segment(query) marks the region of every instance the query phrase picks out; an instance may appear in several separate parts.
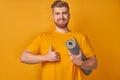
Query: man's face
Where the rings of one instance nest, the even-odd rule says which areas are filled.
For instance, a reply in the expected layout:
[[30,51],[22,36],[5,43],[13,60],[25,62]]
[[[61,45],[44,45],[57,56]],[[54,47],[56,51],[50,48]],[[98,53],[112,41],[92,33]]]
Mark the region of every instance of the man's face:
[[68,27],[67,26],[69,21],[70,15],[67,7],[57,7],[53,8],[53,17],[54,23],[55,23],[57,27],[62,28]]

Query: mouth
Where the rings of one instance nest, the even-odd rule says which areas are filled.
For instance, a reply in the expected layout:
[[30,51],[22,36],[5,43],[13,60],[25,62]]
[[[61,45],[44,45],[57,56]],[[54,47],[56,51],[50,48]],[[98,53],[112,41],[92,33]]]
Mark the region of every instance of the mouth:
[[65,22],[65,19],[59,19],[58,22]]
[[65,21],[65,19],[58,19],[58,21]]

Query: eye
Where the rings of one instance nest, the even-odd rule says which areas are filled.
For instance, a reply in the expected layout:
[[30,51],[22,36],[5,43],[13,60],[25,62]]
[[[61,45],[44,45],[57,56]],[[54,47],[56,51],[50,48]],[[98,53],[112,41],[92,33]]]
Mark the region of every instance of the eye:
[[57,12],[56,11],[55,15],[59,15],[61,13]]
[[69,13],[67,12],[63,12],[64,15],[67,15]]

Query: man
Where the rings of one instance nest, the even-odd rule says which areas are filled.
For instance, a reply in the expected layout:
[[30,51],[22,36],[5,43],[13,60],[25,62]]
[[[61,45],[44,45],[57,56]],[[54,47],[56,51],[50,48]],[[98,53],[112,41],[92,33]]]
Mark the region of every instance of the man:
[[[68,23],[70,18],[69,7],[67,3],[63,1],[56,1],[52,4],[51,8],[52,8],[53,19],[56,26],[55,27],[55,31],[50,32],[42,33],[33,41],[23,53],[21,57],[21,61],[25,63],[31,64],[40,63],[42,64],[42,80],[81,80],[81,72],[82,74],[81,68],[87,70],[95,69],[97,66],[97,62],[95,54],[92,50],[92,49],[86,37],[82,34],[78,32],[73,32],[68,29]],[[81,53],[82,51],[87,58],[87,60],[85,61],[81,60],[81,55],[74,55],[67,50],[66,45],[65,46],[67,40],[72,39],[75,37],[77,39],[78,43],[81,48],[81,51],[78,51]]]

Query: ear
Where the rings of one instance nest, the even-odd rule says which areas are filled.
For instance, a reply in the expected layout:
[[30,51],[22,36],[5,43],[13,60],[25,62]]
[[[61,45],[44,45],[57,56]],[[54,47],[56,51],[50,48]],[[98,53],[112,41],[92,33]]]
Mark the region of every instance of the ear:
[[69,20],[71,15],[69,12]]
[[52,11],[52,18],[54,21],[54,13]]

